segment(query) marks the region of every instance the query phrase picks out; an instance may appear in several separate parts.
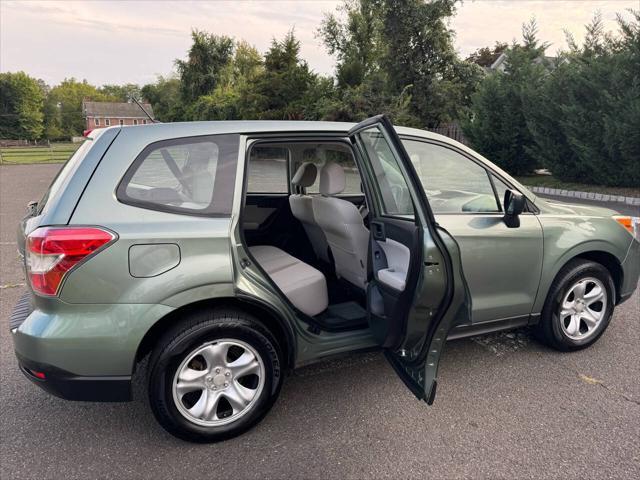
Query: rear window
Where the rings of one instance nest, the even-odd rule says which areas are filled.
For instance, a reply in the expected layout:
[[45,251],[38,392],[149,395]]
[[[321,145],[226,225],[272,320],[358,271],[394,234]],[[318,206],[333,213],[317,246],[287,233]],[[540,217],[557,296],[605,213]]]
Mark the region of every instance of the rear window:
[[156,142],[147,146],[135,160],[117,188],[117,197],[121,202],[142,208],[179,213],[203,215],[230,215],[232,207],[239,143],[239,135],[216,135],[203,137],[193,137]]
[[73,176],[72,174],[82,162],[91,148],[94,144],[93,139],[86,139],[67,161],[54,179],[50,186],[38,204],[37,215],[46,213],[46,206],[50,198],[54,198],[59,192],[63,191],[65,186]]

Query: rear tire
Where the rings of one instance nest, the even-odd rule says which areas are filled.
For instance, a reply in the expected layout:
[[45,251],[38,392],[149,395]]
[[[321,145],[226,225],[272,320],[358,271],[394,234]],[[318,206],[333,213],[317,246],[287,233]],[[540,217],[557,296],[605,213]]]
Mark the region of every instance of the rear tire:
[[282,382],[281,353],[277,342],[271,333],[253,317],[242,311],[195,311],[164,335],[151,355],[149,369],[148,395],[152,411],[163,428],[176,437],[189,441],[203,443],[220,441],[239,435],[258,423],[270,409],[278,396]]
[[609,324],[614,310],[615,294],[615,286],[609,271],[599,263],[581,259],[574,259],[562,268],[550,288],[536,332],[539,339],[551,347],[561,351],[573,351],[585,348],[593,344],[603,333]]

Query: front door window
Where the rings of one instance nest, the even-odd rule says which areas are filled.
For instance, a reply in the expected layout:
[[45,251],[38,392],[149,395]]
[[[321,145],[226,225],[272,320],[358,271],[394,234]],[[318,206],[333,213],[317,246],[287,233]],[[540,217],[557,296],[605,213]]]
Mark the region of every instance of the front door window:
[[383,215],[396,216],[414,216],[414,209],[409,188],[402,170],[386,136],[379,126],[372,126],[358,134],[365,150],[376,182],[378,198]]
[[403,142],[425,191],[434,214],[477,213],[501,212],[501,207],[495,193],[487,170],[483,167],[454,150],[435,144],[415,140],[405,139]]

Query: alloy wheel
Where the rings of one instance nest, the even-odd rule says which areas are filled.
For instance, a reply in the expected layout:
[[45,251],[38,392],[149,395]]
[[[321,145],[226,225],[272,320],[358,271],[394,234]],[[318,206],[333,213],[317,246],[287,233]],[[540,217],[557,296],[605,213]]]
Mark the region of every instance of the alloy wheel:
[[604,318],[607,308],[607,291],[602,281],[593,277],[587,277],[575,282],[567,291],[561,304],[559,313],[560,325],[565,335],[573,340],[583,340],[593,335]]
[[188,420],[201,426],[221,426],[235,421],[249,412],[257,401],[264,386],[266,372],[263,361],[255,349],[245,342],[237,339],[222,339],[200,346],[185,358],[176,371],[173,381],[173,398],[178,411]]

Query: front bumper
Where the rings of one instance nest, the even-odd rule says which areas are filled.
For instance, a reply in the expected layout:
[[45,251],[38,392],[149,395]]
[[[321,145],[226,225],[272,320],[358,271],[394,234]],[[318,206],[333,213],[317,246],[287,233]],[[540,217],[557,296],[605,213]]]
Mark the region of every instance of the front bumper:
[[625,258],[622,263],[623,277],[619,298],[619,304],[630,298],[637,287],[640,276],[640,242],[635,238],[631,243]]

